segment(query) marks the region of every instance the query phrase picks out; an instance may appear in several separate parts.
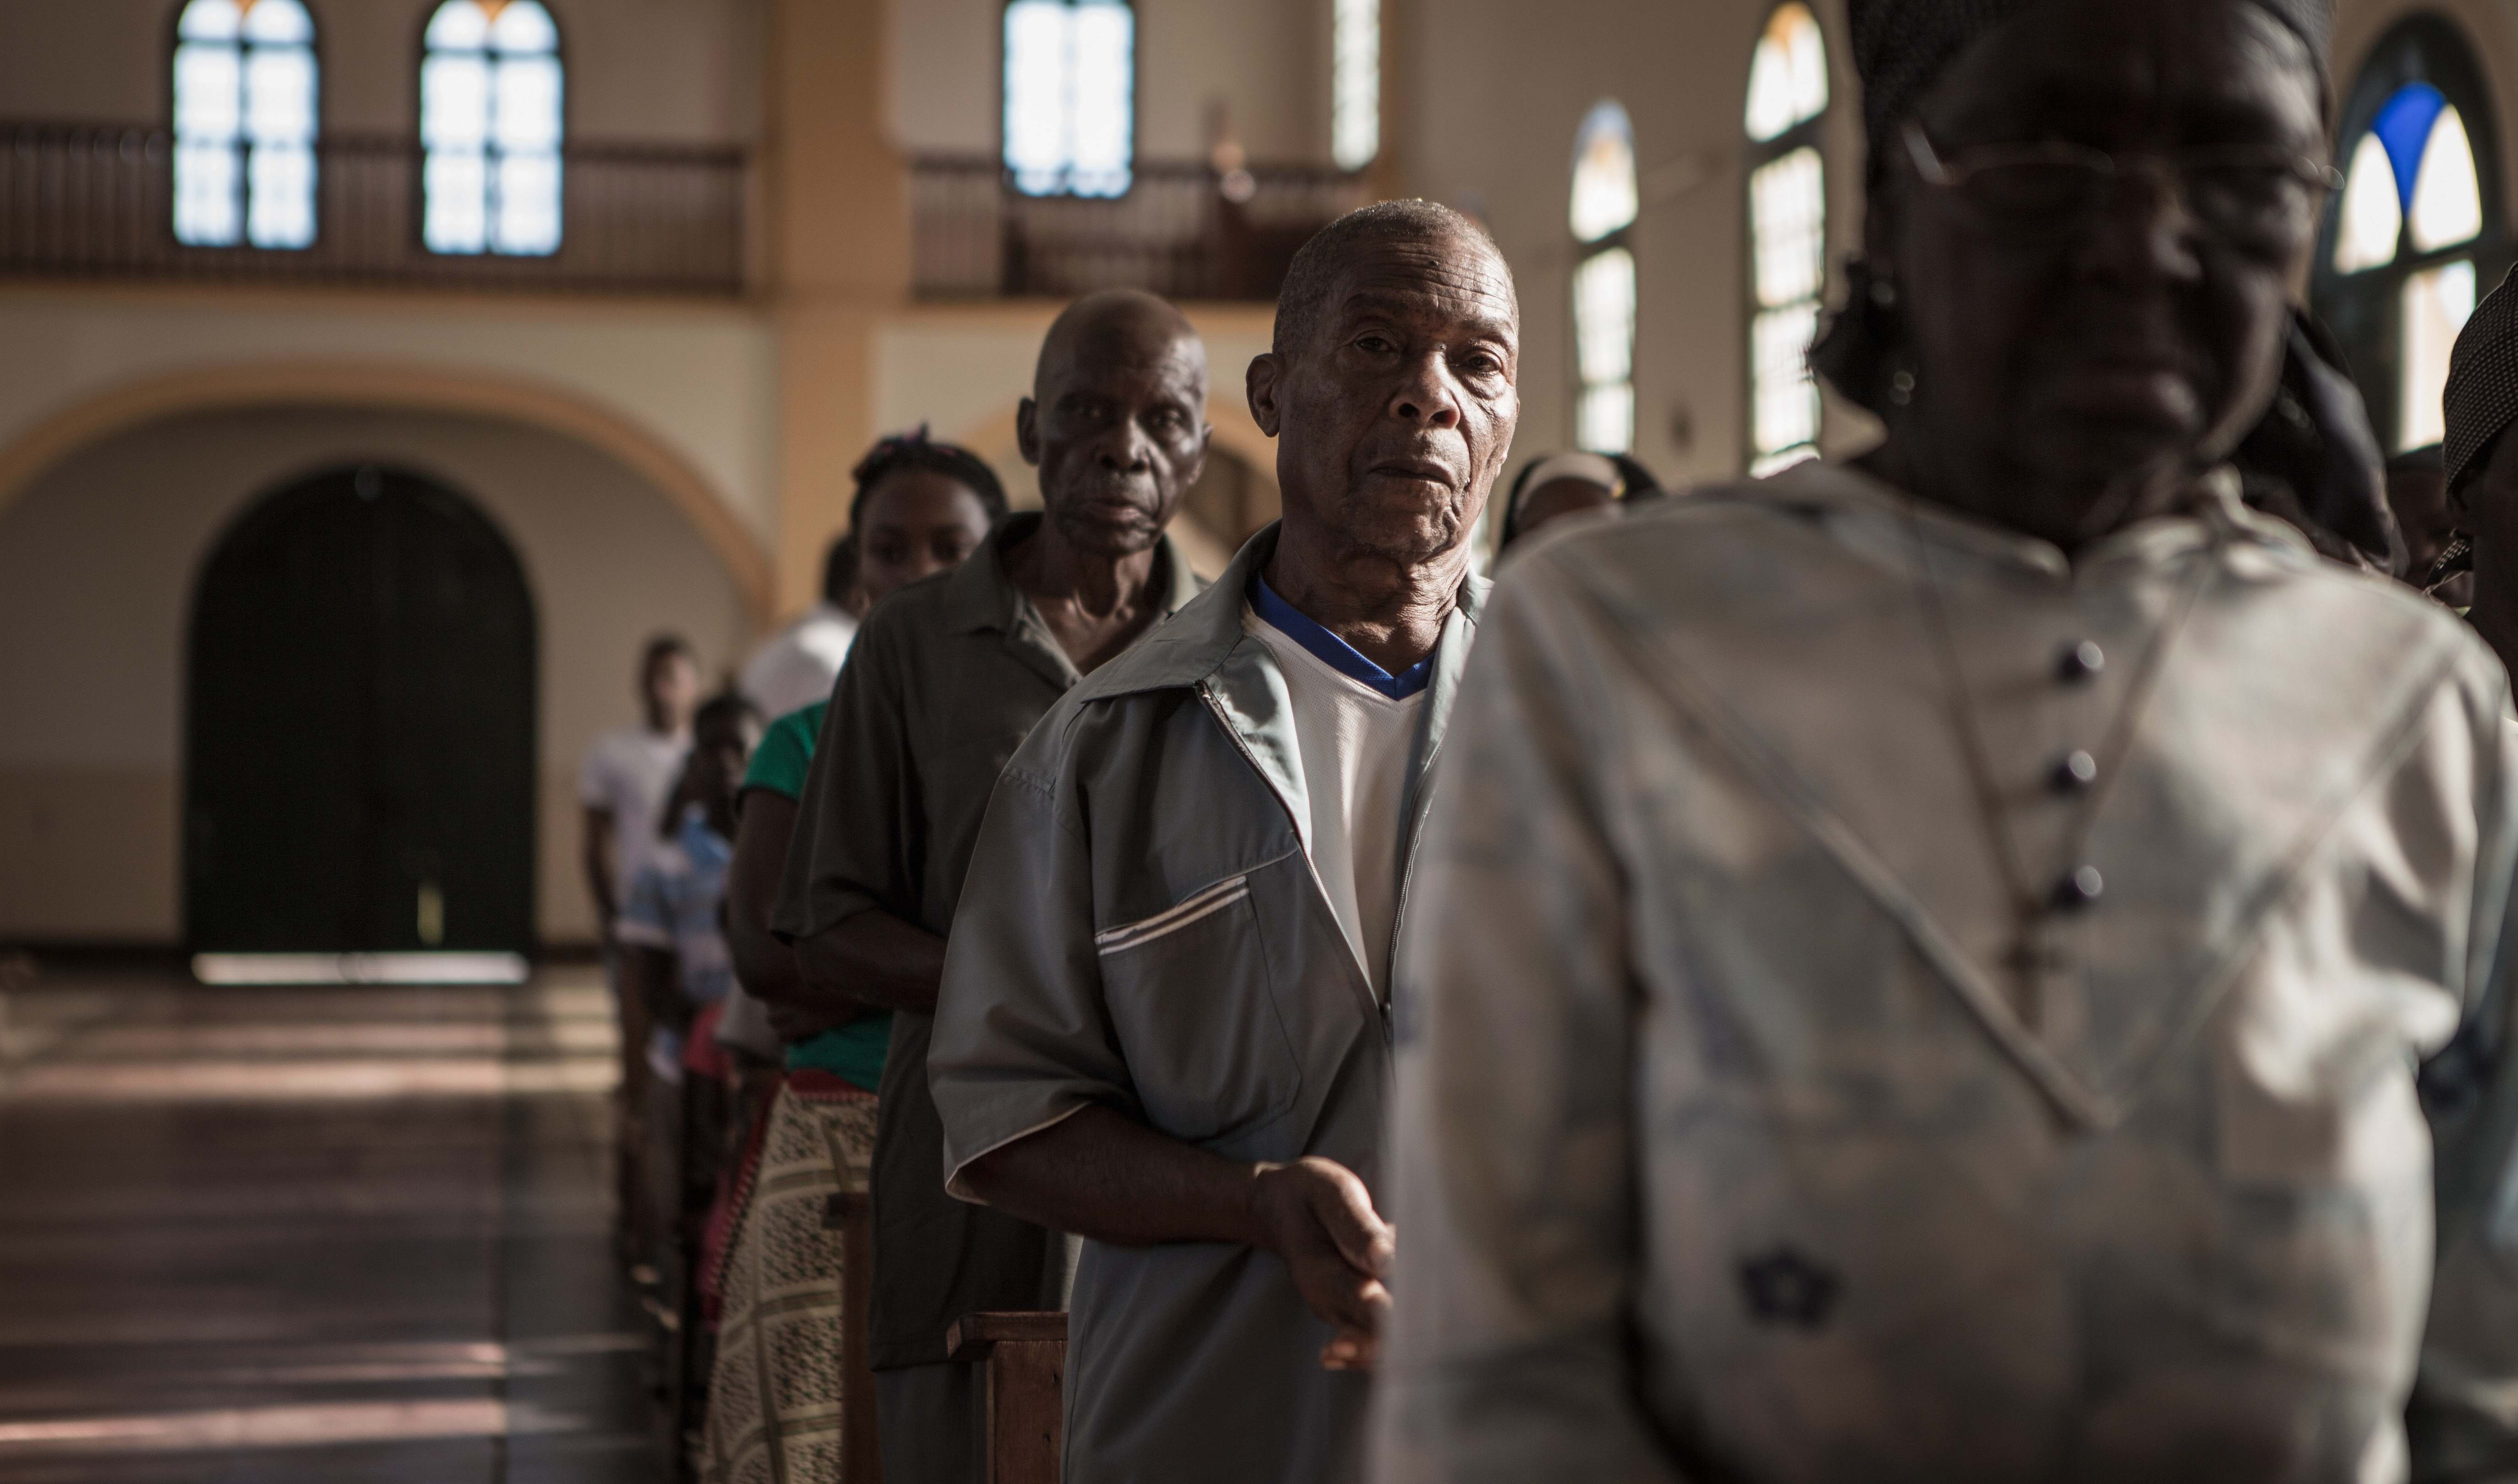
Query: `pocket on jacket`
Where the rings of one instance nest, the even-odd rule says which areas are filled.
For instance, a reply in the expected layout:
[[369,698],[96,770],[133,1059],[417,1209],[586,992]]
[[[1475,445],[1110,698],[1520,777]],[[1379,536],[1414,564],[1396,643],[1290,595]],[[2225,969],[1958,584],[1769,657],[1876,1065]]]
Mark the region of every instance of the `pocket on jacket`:
[[1147,1120],[1164,1133],[1194,1142],[1242,1134],[1281,1116],[1293,1106],[1300,1088],[1300,1069],[1278,1007],[1247,874],[1227,878],[1192,894],[1162,912],[1096,934],[1107,1004]]

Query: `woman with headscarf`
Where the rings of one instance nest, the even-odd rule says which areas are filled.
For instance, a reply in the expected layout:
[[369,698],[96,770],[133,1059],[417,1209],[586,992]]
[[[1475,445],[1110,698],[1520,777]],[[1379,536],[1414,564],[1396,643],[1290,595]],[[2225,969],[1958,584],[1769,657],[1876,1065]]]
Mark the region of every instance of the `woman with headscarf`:
[[2332,1481],[2512,1477],[2518,1465],[2518,1255],[2501,931],[2518,843],[2518,750],[2498,721],[2508,681],[2453,615],[2389,582],[2320,560],[2292,528],[2246,509],[2231,458],[2275,403],[2326,190],[2324,8],[2318,0],[1850,0],[1872,154],[1865,256],[1820,366],[1888,426],[1877,452],[1678,499],[1535,547],[1498,583],[1445,747],[1444,803],[1423,845],[1398,980],[1396,1130],[1385,1163],[1399,1243],[1375,1442],[1382,1480],[1723,1480],[1735,1484]]
[[1510,486],[1503,503],[1498,551],[1499,555],[1545,525],[1568,516],[1662,496],[1665,492],[1647,468],[1628,455],[1575,451],[1541,456],[1525,464]]

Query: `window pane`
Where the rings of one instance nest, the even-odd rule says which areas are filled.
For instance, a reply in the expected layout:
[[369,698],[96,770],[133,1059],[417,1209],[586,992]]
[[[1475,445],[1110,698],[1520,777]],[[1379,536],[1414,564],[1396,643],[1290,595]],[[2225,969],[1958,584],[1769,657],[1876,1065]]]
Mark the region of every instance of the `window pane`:
[[313,150],[303,144],[255,147],[249,154],[249,201],[248,239],[256,247],[296,249],[310,246],[316,237],[315,204],[316,161]]
[[1626,452],[1631,444],[1633,398],[1631,375],[1636,311],[1636,271],[1633,257],[1626,248],[1613,248],[1588,256],[1576,271],[1573,283],[1580,389],[1577,413],[1578,442],[1586,450],[1609,452]]
[[1574,281],[1579,372],[1585,384],[1627,380],[1630,373],[1636,311],[1636,269],[1631,253],[1617,247],[1591,256],[1578,268]]
[[175,126],[179,135],[195,141],[233,140],[241,131],[241,62],[237,48],[218,44],[189,43],[177,47],[175,59]]
[[2357,273],[2391,263],[2396,256],[2404,219],[2394,171],[2383,143],[2373,134],[2365,134],[2353,150],[2341,200],[2333,264],[2338,273]]
[[2478,177],[2470,140],[2457,108],[2447,107],[2433,126],[2416,181],[2409,217],[2410,234],[2415,251],[2429,252],[2462,243],[2479,234],[2483,225]]
[[265,144],[304,144],[316,137],[316,70],[312,51],[299,47],[251,49],[247,54],[245,76],[246,114],[244,132],[253,142]]
[[2444,441],[2445,430],[2442,403],[2451,354],[2457,334],[2473,312],[2476,300],[2475,265],[2468,261],[2448,264],[2410,276],[2404,284],[2402,308],[2402,383],[2397,447],[2398,452]]
[[239,206],[239,154],[233,146],[225,142],[195,142],[182,139],[176,147],[174,164],[174,231],[178,241],[192,245],[222,246],[237,243],[241,233]]
[[560,142],[562,126],[560,66],[556,61],[543,57],[499,62],[495,68],[494,141],[502,150],[544,151],[555,149]]
[[1634,396],[1631,384],[1624,381],[1587,388],[1582,393],[1578,406],[1577,441],[1584,450],[1604,453],[1629,452],[1632,439]]
[[489,64],[474,56],[432,56],[423,64],[421,83],[421,131],[424,144],[433,150],[442,148],[476,148],[486,142],[488,121]]
[[1018,0],[1007,9],[1005,22],[1004,159],[1021,191],[1037,194],[1057,191],[1067,156],[1064,122],[1070,10],[1053,0]]
[[544,7],[536,0],[512,0],[498,15],[489,31],[489,46],[510,56],[549,54],[557,51],[558,39],[556,27]]
[[314,39],[314,28],[310,17],[299,0],[257,0],[242,16],[241,34],[247,42],[310,45]]
[[1068,191],[1084,195],[1119,195],[1130,188],[1133,171],[1134,14],[1120,0],[1015,0],[1005,12],[1004,160],[1018,190],[1034,195]]
[[2411,82],[2398,89],[2375,114],[2369,130],[2386,150],[2398,190],[2400,211],[2410,212],[2412,195],[2435,123],[2446,107],[2445,95],[2427,83]]
[[1332,158],[1341,169],[1360,170],[1379,152],[1380,0],[1336,0],[1333,19]]
[[431,149],[427,155],[424,170],[424,209],[423,239],[427,248],[440,253],[477,253],[486,248],[488,220],[486,194],[488,175],[485,157],[477,151]]
[[475,0],[448,0],[433,16],[425,35],[425,45],[430,48],[478,49],[487,43],[489,28],[487,18]]
[[1753,141],[1766,142],[1824,112],[1830,98],[1824,37],[1812,14],[1801,4],[1788,4],[1774,11],[1753,56],[1745,124]]
[[193,0],[186,7],[179,21],[178,35],[185,40],[231,40],[239,37],[239,19],[235,0]]
[[491,245],[501,254],[544,255],[557,251],[561,238],[559,159],[551,152],[503,155],[496,162],[497,211]]
[[1753,386],[1753,440],[1755,455],[1760,460],[1817,441],[1820,406],[1819,396],[1806,364],[1806,354],[1817,330],[1818,306],[1814,301],[1758,314],[1752,330]]
[[1819,296],[1825,281],[1825,209],[1823,165],[1816,149],[1803,147],[1755,171],[1750,184],[1755,282],[1758,306],[1769,309]]
[[1087,195],[1119,195],[1129,188],[1133,148],[1133,11],[1124,4],[1086,2],[1073,7],[1072,119],[1071,143],[1074,191]]
[[1638,199],[1631,126],[1624,107],[1613,101],[1604,101],[1589,110],[1578,134],[1569,225],[1580,241],[1593,241],[1631,224],[1637,215]]

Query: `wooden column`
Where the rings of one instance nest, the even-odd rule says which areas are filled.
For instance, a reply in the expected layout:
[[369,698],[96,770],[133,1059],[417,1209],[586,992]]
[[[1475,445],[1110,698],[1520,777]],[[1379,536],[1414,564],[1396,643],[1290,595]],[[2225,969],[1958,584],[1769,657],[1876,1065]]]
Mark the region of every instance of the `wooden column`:
[[947,1339],[950,1360],[983,1366],[981,1484],[1059,1484],[1063,1442],[1063,1384],[1067,1316],[1061,1312],[988,1312],[967,1315],[949,1328]]

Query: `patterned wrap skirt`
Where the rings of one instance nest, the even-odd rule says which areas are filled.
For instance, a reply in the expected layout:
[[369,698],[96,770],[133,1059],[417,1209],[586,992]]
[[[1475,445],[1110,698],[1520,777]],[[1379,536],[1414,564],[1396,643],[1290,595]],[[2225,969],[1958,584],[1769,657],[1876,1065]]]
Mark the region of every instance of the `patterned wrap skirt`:
[[846,1231],[835,1215],[866,1201],[877,1118],[877,1097],[826,1073],[791,1073],[779,1088],[757,1150],[742,1172],[735,1195],[736,1226],[718,1276],[722,1307],[698,1471],[703,1484],[841,1484],[845,1477],[844,1424],[849,1409],[873,1406],[872,1397],[847,1394],[848,1351],[845,1330]]

